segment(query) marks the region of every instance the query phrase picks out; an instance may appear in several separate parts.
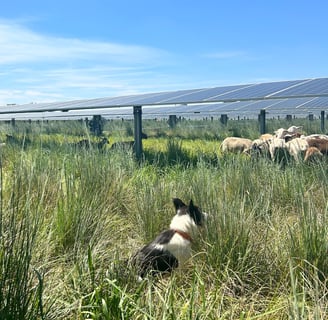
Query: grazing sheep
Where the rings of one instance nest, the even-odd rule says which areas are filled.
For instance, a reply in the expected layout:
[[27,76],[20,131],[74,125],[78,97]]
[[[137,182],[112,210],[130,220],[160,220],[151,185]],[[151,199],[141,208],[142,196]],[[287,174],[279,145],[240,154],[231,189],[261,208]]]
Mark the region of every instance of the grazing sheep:
[[302,138],[306,139],[306,140],[315,138],[328,140],[328,135],[320,134],[310,134],[312,135],[305,136]]
[[267,134],[262,134],[259,139],[264,141],[272,139],[274,136],[271,134],[265,133]]
[[292,134],[288,134],[284,136],[284,138],[285,142],[292,141],[292,140],[297,138],[301,138],[302,135],[299,133],[294,133]]
[[250,148],[245,149],[243,153],[250,155],[253,157],[256,156],[260,156],[269,157],[269,140],[256,139],[252,141],[252,146],[251,144]]
[[318,159],[323,157],[323,155],[318,148],[314,147],[309,147],[306,151],[304,159],[304,161],[308,163],[311,162],[318,160]]
[[[118,142],[114,142],[111,146],[110,149],[115,150],[113,149],[118,149],[129,150],[134,148],[135,146],[135,142],[133,141],[116,141]],[[148,135],[146,133],[142,132],[141,134],[141,138],[144,139],[148,139]]]
[[275,133],[274,137],[278,138],[279,139],[284,139],[285,141],[286,142],[298,137],[301,137],[301,133],[297,131],[302,127],[299,127],[293,126],[288,129],[280,128],[279,129],[275,131]]
[[285,129],[284,128],[280,128],[275,131],[274,132],[274,137],[278,139],[283,139],[285,136],[286,135],[290,133]]
[[119,149],[126,150],[133,149],[135,144],[134,141],[117,141],[119,142],[115,142],[111,145],[110,149],[112,150]]
[[309,148],[309,144],[308,143],[305,139],[299,138],[295,138],[285,143],[288,151],[293,158],[298,162],[300,158],[303,158],[305,154],[307,149]]
[[103,137],[100,141],[96,142],[91,141],[87,139],[85,139],[81,140],[74,144],[75,147],[83,149],[92,149],[90,148],[102,150],[105,146],[107,144],[109,144],[109,140],[105,137]]
[[280,163],[286,164],[286,162],[288,162],[290,154],[289,154],[285,140],[281,138],[275,138],[271,140],[269,140],[269,149],[271,160],[275,162]]
[[300,133],[302,128],[302,126],[292,126],[287,129],[288,132],[293,134]]
[[327,155],[328,155],[328,139],[322,138],[305,138],[310,148],[311,147],[316,147],[322,154]]
[[222,152],[228,152],[241,153],[250,148],[252,144],[252,140],[244,138],[234,137],[228,137],[224,139],[220,147]]

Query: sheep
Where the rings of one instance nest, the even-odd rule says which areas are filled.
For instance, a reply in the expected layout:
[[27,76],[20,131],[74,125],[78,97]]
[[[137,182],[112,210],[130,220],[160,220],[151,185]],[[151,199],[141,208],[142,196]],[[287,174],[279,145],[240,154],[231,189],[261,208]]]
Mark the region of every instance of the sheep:
[[111,145],[110,149],[112,150],[117,149],[121,149],[126,150],[133,149],[135,144],[134,141],[117,141],[119,142],[115,142]]
[[259,139],[264,141],[272,139],[274,136],[272,134],[266,133],[267,134],[262,134]]
[[307,140],[309,139],[313,139],[315,138],[328,140],[328,135],[320,134],[312,134],[310,135],[302,137]]
[[228,137],[224,139],[220,147],[221,151],[224,152],[230,152],[239,153],[243,152],[251,147],[252,143],[252,140],[244,138],[234,137]]
[[300,132],[302,128],[302,126],[292,126],[287,129],[288,132],[293,134],[300,133]]
[[311,147],[316,147],[322,154],[327,155],[328,155],[328,139],[322,138],[305,138],[310,148]]
[[275,138],[268,141],[269,145],[269,150],[270,156],[272,161],[279,163],[284,163],[288,162],[290,154],[289,154],[285,140],[281,138]]
[[306,163],[312,162],[318,159],[323,157],[323,155],[318,148],[314,147],[309,147],[306,151],[304,159],[304,162],[308,162]]
[[275,131],[274,132],[274,137],[278,139],[283,139],[287,133],[288,135],[289,133],[286,129],[282,128],[280,128]]
[[301,133],[298,131],[300,127],[293,126],[287,129],[287,130],[283,128],[279,128],[279,129],[275,131],[275,133],[274,137],[278,138],[279,139],[284,139],[286,143],[287,142],[295,138],[300,137],[301,137]]
[[[117,141],[112,144],[110,148],[112,150],[117,149],[121,149],[125,150],[134,149],[135,145],[135,141]],[[141,133],[141,138],[144,139],[148,139],[148,135],[146,133],[142,132]]]
[[300,138],[296,138],[286,142],[286,146],[289,153],[298,163],[299,160],[301,156],[303,158],[304,154],[305,156],[306,151],[309,147],[309,146],[308,142],[304,139]]
[[251,146],[243,151],[243,153],[253,156],[260,156],[269,157],[269,142],[270,140],[255,139],[254,141],[253,139]]
[[105,137],[103,137],[100,141],[96,142],[91,141],[87,139],[85,139],[81,140],[74,144],[75,147],[79,148],[90,149],[92,148],[101,150],[106,146],[104,145],[109,144],[109,140]]

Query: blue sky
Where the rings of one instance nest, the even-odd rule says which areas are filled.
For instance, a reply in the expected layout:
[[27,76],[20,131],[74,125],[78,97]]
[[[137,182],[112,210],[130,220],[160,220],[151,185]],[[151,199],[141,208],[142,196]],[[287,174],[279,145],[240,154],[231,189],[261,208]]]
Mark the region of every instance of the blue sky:
[[207,0],[200,1],[174,0],[158,1],[154,0],[120,1],[104,0],[82,1],[68,0],[64,1],[12,0],[1,2],[0,15],[0,105],[15,103],[47,102],[117,96],[131,94],[273,81],[328,77],[328,44],[327,40],[328,28],[327,14],[328,4],[326,0],[233,1]]

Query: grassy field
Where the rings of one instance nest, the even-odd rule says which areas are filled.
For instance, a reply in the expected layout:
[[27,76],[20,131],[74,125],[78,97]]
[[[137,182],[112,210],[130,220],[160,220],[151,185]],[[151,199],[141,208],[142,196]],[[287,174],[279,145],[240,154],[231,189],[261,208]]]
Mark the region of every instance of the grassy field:
[[[328,269],[328,178],[327,161],[310,165],[291,163],[283,168],[265,159],[251,159],[242,155],[221,155],[219,149],[220,142],[227,136],[232,135],[255,138],[259,135],[257,122],[230,122],[226,128],[218,122],[186,121],[173,130],[169,130],[164,122],[144,121],[144,130],[150,137],[144,141],[144,160],[138,163],[129,150],[110,150],[110,144],[104,151],[76,149],[73,143],[88,135],[86,128],[80,123],[53,123],[19,124],[15,129],[3,124],[0,130],[2,141],[8,132],[20,138],[19,143],[1,146],[0,277],[0,319],[232,319],[328,319],[327,279]],[[194,244],[194,256],[186,267],[159,281],[136,282],[134,273],[127,266],[126,261],[136,250],[168,226],[174,214],[172,197],[178,197],[186,201],[192,200],[210,215],[208,226]],[[118,121],[106,124],[104,133],[111,142],[132,139],[131,123]],[[308,134],[318,132],[318,124],[306,122],[304,126]],[[268,123],[269,132],[287,124],[275,121]]]

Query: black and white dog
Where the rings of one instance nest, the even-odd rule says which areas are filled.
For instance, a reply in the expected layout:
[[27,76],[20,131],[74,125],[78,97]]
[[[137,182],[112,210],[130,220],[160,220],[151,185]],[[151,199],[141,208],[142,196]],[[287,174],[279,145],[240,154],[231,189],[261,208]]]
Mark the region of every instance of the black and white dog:
[[145,246],[136,253],[132,260],[132,262],[138,273],[138,279],[142,280],[147,274],[154,275],[166,273],[170,273],[174,269],[182,265],[187,259],[191,257],[191,246],[193,238],[196,234],[198,227],[203,226],[207,216],[207,214],[201,211],[199,207],[195,206],[191,199],[189,205],[187,205],[181,200],[177,198],[173,198],[173,203],[175,207],[176,213],[171,222],[169,229],[162,232],[150,243]]

